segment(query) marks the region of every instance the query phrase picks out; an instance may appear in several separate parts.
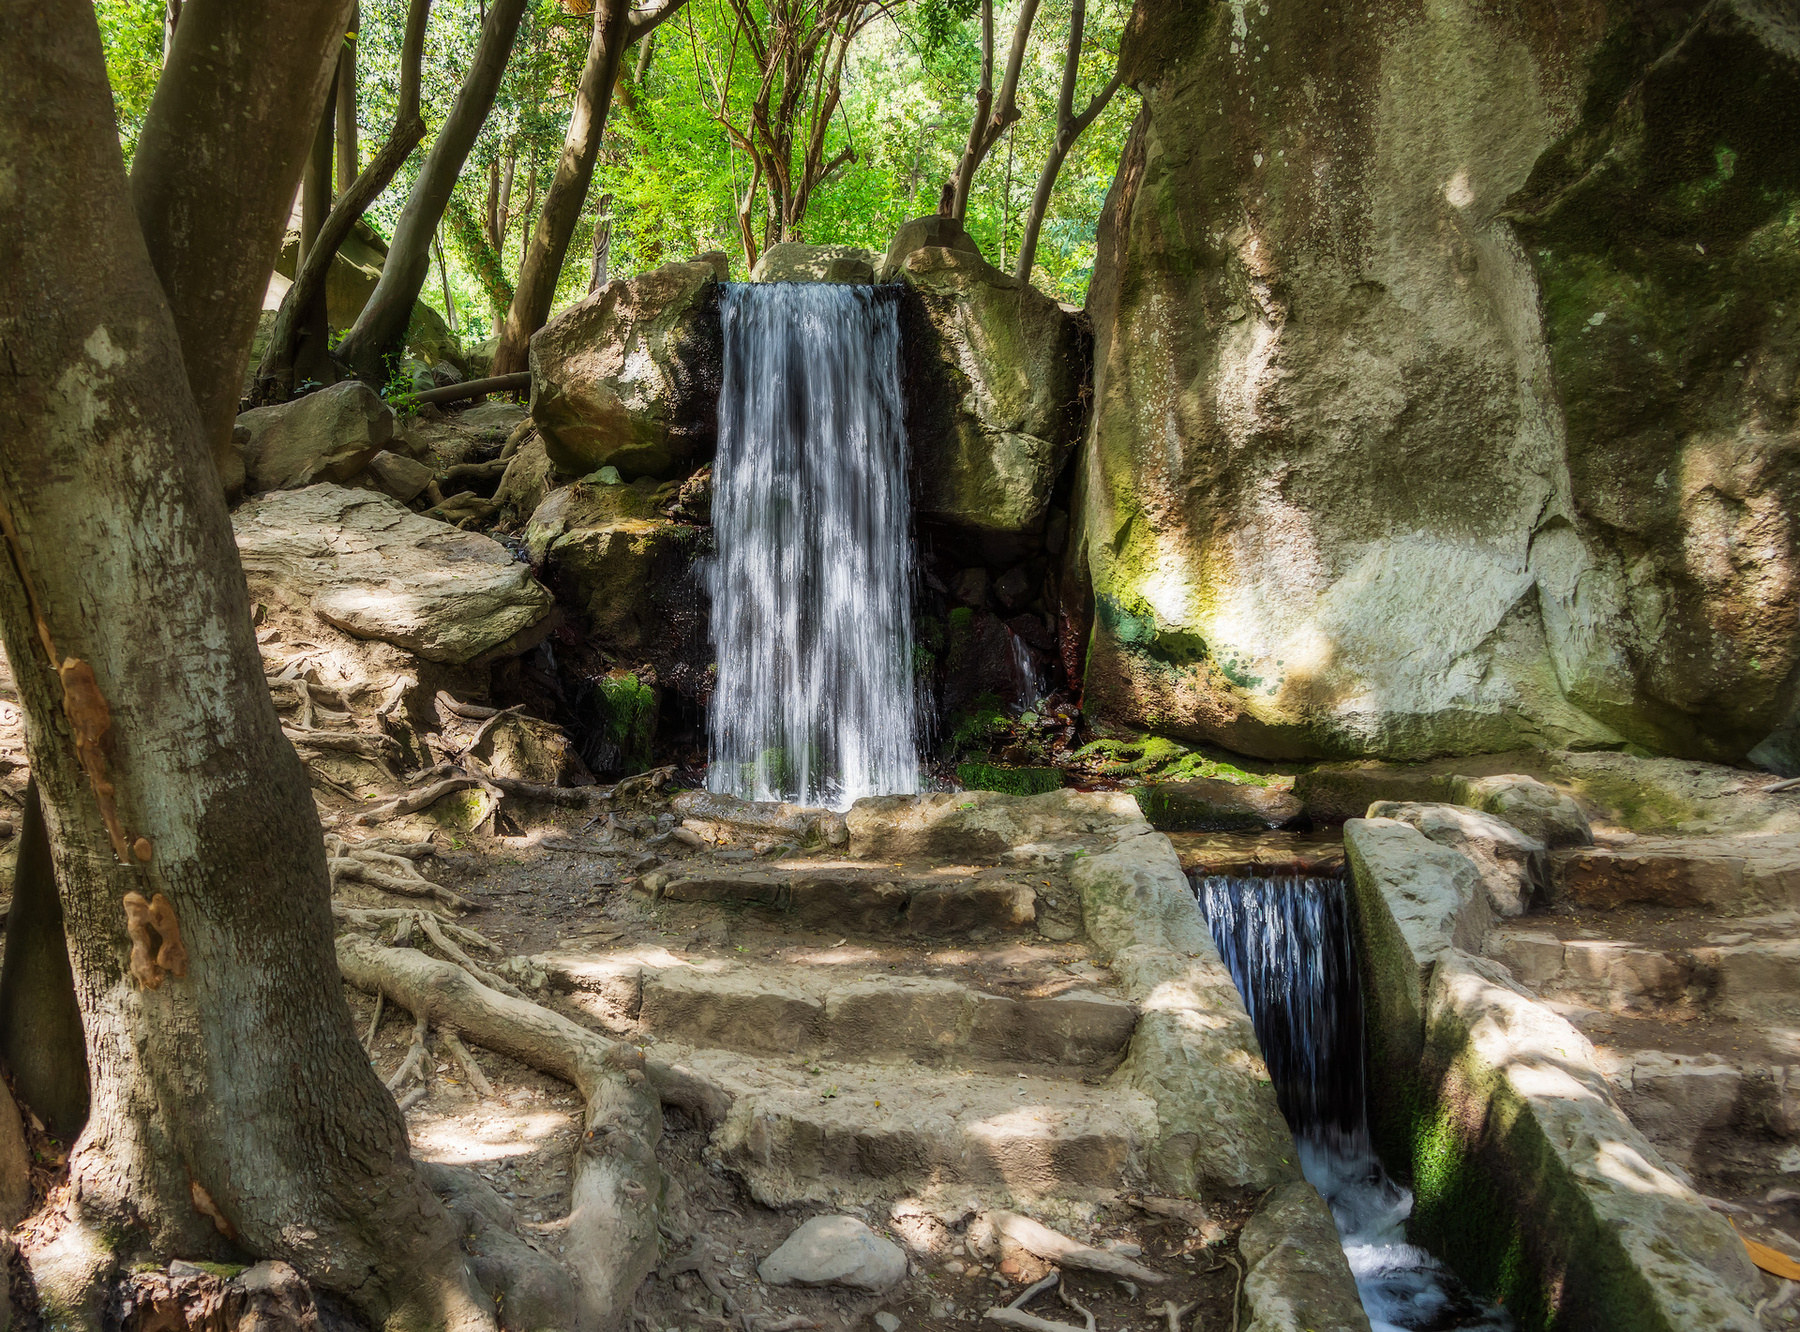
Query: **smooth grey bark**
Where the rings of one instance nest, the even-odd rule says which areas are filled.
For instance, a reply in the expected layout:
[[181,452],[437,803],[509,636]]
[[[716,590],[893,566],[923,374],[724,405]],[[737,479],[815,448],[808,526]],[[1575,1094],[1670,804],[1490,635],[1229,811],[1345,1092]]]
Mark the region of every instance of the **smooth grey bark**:
[[[288,218],[303,158],[323,107],[352,0],[184,0],[172,47],[132,159],[131,192],[139,226],[180,336],[185,372],[221,477],[232,468],[230,438],[261,303]],[[4,0],[9,11],[25,0]]]
[[596,211],[590,272],[589,293],[596,291],[608,280],[612,220],[610,214],[614,196],[608,193],[603,195]]
[[[87,0],[0,0],[0,232],[10,240],[0,260],[0,628],[16,678],[60,896],[94,1092],[89,1118],[71,1158],[69,1200],[28,1260],[48,1325],[100,1328],[111,1278],[123,1260],[250,1255],[283,1258],[387,1329],[493,1330],[496,1317],[468,1271],[451,1218],[413,1171],[403,1123],[356,1037],[334,960],[328,877],[308,780],[274,713],[252,630],[248,597],[178,319],[146,243],[114,129],[98,26]],[[329,23],[309,51],[273,35],[270,52],[243,51],[245,109],[304,101],[305,130],[316,124],[324,90],[308,85],[334,54],[341,27]],[[297,154],[284,186],[249,199],[217,195],[208,229],[274,236],[297,183]],[[159,953],[134,957],[123,903],[131,893],[165,899]],[[177,41],[209,49],[241,30],[237,15],[189,0]],[[193,166],[203,179],[261,178],[229,159],[268,157],[238,116],[239,133],[209,139],[225,157]],[[258,272],[217,298],[220,343],[257,304]],[[190,183],[161,181],[168,199],[192,199]],[[195,360],[216,367],[224,357],[215,345]]]
[[437,137],[398,220],[381,277],[357,321],[338,348],[338,356],[359,378],[376,386],[386,383],[388,363],[399,349],[429,270],[431,241],[443,216],[466,157],[489,114],[528,0],[494,0],[488,7],[474,61],[456,100]]
[[52,1134],[70,1143],[87,1120],[89,1085],[80,1010],[77,1005],[48,837],[34,781],[27,786],[10,910],[6,922],[4,962],[0,964],[0,1056],[5,1058],[21,1101],[40,1116]]
[[1051,149],[1039,178],[1027,216],[1016,265],[1015,274],[1022,282],[1030,283],[1042,223],[1059,172],[1075,142],[1104,109],[1121,85],[1122,73],[1116,69],[1109,81],[1092,97],[1084,110],[1076,115],[1073,106],[1085,19],[1085,0],[1074,0],[1057,107],[1057,128]]

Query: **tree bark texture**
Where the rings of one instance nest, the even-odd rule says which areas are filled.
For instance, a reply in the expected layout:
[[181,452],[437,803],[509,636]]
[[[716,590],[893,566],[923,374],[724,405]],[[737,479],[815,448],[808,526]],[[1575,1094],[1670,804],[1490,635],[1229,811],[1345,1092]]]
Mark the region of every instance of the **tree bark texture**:
[[431,149],[398,220],[379,282],[356,322],[338,349],[339,358],[361,379],[378,387],[386,382],[389,363],[399,351],[416,302],[428,275],[431,239],[443,217],[466,157],[491,109],[528,0],[495,0],[488,6],[476,54],[459,94]]
[[593,31],[561,152],[536,225],[532,230],[492,367],[495,375],[527,369],[530,336],[546,323],[564,260],[585,203],[624,53],[632,38],[631,0],[601,0],[595,5]]
[[36,785],[27,787],[0,978],[0,1053],[11,1070],[20,1097],[64,1143],[73,1142],[88,1116],[89,1088],[81,1015],[76,999],[48,839]]
[[[495,1315],[469,1273],[448,1215],[412,1169],[403,1122],[357,1041],[335,963],[326,866],[308,782],[274,712],[251,627],[247,592],[191,378],[222,360],[214,344],[186,363],[182,327],[140,230],[116,135],[96,19],[86,0],[0,0],[0,232],[14,242],[0,260],[0,520],[7,576],[0,580],[0,628],[17,679],[58,887],[94,1089],[89,1119],[72,1155],[68,1210],[28,1256],[49,1323],[97,1328],[120,1259],[247,1255],[283,1258],[387,1328],[493,1329]],[[307,84],[302,130],[315,127],[343,16],[316,25],[307,6],[256,6],[314,34],[312,48],[295,48],[291,31],[269,35],[267,48],[231,48],[245,30],[236,7],[189,0],[176,43],[243,63],[232,135],[207,138],[221,156],[192,167],[203,180],[262,179],[239,161],[266,162],[268,147],[242,125],[280,99],[270,83]],[[212,195],[206,231],[273,236],[292,197],[293,174],[283,190]],[[194,198],[190,182],[157,180],[167,199]]]
[[[323,108],[352,0],[185,0],[169,58],[149,109],[133,160],[131,188],[138,223],[174,320],[189,385],[220,475],[229,471],[231,430],[264,292],[279,249],[304,157]],[[5,0],[8,11],[22,7],[25,0]]]
[[360,172],[358,110],[358,44],[360,33],[360,6],[353,3],[345,41],[339,59],[336,80],[337,169],[335,195],[340,196],[348,190]]
[[597,209],[593,235],[592,257],[588,290],[590,295],[608,280],[612,220],[610,214],[614,196],[608,192],[602,198]]

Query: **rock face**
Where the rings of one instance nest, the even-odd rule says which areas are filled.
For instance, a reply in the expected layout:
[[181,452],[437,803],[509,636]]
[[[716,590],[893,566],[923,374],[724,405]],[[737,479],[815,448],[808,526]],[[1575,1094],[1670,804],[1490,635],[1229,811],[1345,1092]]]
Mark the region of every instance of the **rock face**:
[[1506,822],[1487,813],[1461,805],[1377,802],[1369,806],[1369,819],[1391,819],[1413,826],[1432,841],[1462,854],[1474,865],[1493,913],[1502,918],[1522,915],[1536,897],[1547,891],[1548,866],[1544,843],[1528,836]]
[[649,503],[646,485],[582,483],[555,490],[540,504],[527,525],[527,549],[563,602],[576,608],[586,619],[590,643],[611,657],[631,663],[651,663],[660,683],[692,693],[702,686],[704,631],[691,568],[702,530],[657,516]]
[[236,424],[248,432],[243,447],[247,489],[253,492],[300,488],[322,481],[346,481],[363,469],[394,435],[394,414],[371,389],[360,382],[350,381],[308,394],[292,401],[241,413]]
[[234,512],[233,524],[245,572],[254,593],[310,605],[319,617],[355,636],[386,641],[433,662],[459,665],[521,651],[535,644],[547,629],[552,597],[506,549],[489,538],[414,514],[379,493],[319,485],[251,500]]
[[769,247],[758,260],[750,275],[751,282],[817,282],[865,284],[874,282],[876,256],[867,250],[845,245],[810,245],[793,242],[782,242]]
[[1086,701],[1099,714],[1265,756],[1400,756],[1632,742],[1684,756],[1738,759],[1793,711],[1800,652],[1793,367],[1800,356],[1800,261],[1790,222],[1800,191],[1800,38],[1787,11],[1758,0],[1713,9],[1608,0],[1565,15],[1468,1],[1373,15],[1285,0],[1250,8],[1141,0],[1121,63],[1145,99],[1103,219],[1089,305],[1096,329],[1094,421],[1078,484],[1077,585],[1064,605],[1092,634]]
[[913,252],[926,247],[955,249],[971,255],[979,255],[979,247],[955,219],[933,214],[912,220],[902,225],[891,241],[877,271],[877,280],[884,283],[902,280],[904,262]]
[[543,437],[549,459],[559,470],[581,476],[611,464],[629,479],[642,475],[666,476],[709,458],[713,447],[722,344],[718,310],[719,278],[710,261],[668,264],[627,281],[610,282],[541,329],[531,338],[532,414]]
[[976,551],[989,562],[1005,561],[1040,545],[1054,487],[1080,431],[1082,391],[1087,369],[1087,336],[1083,322],[1046,295],[989,265],[978,253],[940,246],[915,249],[905,257],[901,273],[909,292],[904,325],[908,368],[908,419],[919,520],[973,540]]

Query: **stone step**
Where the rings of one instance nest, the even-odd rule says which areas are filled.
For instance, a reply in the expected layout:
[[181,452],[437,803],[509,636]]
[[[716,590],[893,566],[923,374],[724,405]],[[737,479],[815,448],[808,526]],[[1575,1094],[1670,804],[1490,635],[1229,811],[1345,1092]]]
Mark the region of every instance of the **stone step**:
[[758,1202],[771,1206],[930,1196],[976,1188],[988,1205],[1053,1198],[1095,1199],[1140,1182],[1139,1147],[1156,1140],[1155,1102],[1138,1091],[1066,1080],[821,1062],[802,1064],[680,1048],[671,1043],[658,1048],[724,1085],[736,1097],[731,1112],[713,1135],[711,1151],[720,1164],[741,1174]]
[[1087,1066],[1112,1064],[1123,1057],[1137,1019],[1132,1004],[1091,990],[1072,989],[1049,997],[1015,997],[984,992],[952,979],[888,974],[857,974],[824,978],[795,974],[795,969],[752,966],[713,971],[684,966],[644,972],[637,1018],[642,1028],[660,1038],[737,1051],[873,1062],[942,1062],[947,1060]]
[[1657,1049],[1623,1049],[1600,1045],[1596,1061],[1614,1088],[1618,1101],[1635,1126],[1672,1162],[1691,1174],[1716,1172],[1722,1164],[1774,1166],[1784,1153],[1794,1155],[1793,1143],[1800,1132],[1800,1065],[1727,1057],[1717,1053],[1683,1053]]
[[1618,937],[1570,937],[1541,926],[1503,930],[1488,945],[1520,981],[1544,998],[1585,1004],[1612,1012],[1690,1013],[1759,1023],[1800,1018],[1800,938],[1794,937],[1795,923],[1788,912],[1776,916],[1738,922],[1748,928],[1697,933],[1673,922]]
[[955,935],[1005,935],[1034,930],[1052,939],[1071,939],[1079,933],[1079,907],[1072,891],[983,873],[973,868],[908,873],[894,868],[852,867],[782,869],[764,866],[753,870],[670,868],[645,878],[646,885],[663,902],[678,904],[723,904],[788,917],[801,926],[834,929],[861,935],[935,937]]
[[1737,915],[1800,908],[1800,840],[1791,836],[1663,838],[1628,835],[1607,845],[1556,851],[1551,854],[1551,899],[1580,907],[1610,909],[1637,904]]

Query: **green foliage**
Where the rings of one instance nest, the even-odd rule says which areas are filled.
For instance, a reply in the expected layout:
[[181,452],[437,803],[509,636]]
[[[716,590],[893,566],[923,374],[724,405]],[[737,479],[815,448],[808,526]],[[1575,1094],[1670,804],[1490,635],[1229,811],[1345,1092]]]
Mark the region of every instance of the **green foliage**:
[[122,146],[128,167],[161,71],[165,0],[99,0],[95,7]]
[[1062,770],[1052,767],[1012,767],[979,762],[967,762],[956,766],[957,781],[967,790],[984,790],[1016,795],[1036,795],[1059,789],[1064,785]]
[[1138,777],[1159,782],[1203,778],[1210,778],[1245,785],[1267,786],[1270,779],[1190,750],[1176,741],[1164,737],[1146,734],[1128,739],[1100,739],[1083,746],[1070,755],[1070,763],[1087,766],[1098,775],[1112,778]]
[[604,744],[600,747],[603,767],[627,775],[647,771],[651,765],[653,740],[657,717],[657,699],[654,689],[629,672],[614,672],[594,680],[593,710]]
[[1009,734],[1012,727],[1012,721],[1005,713],[997,696],[991,693],[984,693],[951,720],[950,747],[953,752],[959,752],[984,747],[992,740]]

